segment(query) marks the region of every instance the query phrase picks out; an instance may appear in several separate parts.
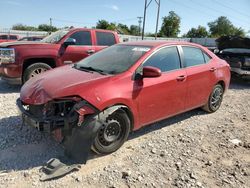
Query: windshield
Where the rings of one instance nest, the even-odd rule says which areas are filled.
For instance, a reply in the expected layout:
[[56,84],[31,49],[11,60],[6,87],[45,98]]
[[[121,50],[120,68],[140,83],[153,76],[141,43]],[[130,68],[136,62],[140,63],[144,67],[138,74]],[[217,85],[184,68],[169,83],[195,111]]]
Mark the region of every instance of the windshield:
[[93,70],[97,70],[107,74],[116,74],[121,73],[129,69],[133,64],[148,51],[152,48],[148,46],[125,45],[114,45],[99,52],[89,57],[82,60],[74,66],[76,67],[74,68],[81,69],[87,68]]
[[70,30],[60,30],[56,32],[55,32],[50,35],[46,37],[42,40],[40,41],[47,43],[56,43],[62,39],[69,31]]

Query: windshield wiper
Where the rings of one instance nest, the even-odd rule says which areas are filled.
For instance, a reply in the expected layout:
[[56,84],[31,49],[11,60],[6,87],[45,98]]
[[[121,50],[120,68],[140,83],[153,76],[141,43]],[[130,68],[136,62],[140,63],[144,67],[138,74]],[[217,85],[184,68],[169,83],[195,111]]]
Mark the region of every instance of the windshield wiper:
[[87,67],[83,66],[79,66],[75,65],[75,68],[82,70],[84,70],[88,72],[92,72],[90,71],[95,72],[97,72],[103,75],[107,75],[107,73],[106,73],[102,70],[94,68],[90,66]]

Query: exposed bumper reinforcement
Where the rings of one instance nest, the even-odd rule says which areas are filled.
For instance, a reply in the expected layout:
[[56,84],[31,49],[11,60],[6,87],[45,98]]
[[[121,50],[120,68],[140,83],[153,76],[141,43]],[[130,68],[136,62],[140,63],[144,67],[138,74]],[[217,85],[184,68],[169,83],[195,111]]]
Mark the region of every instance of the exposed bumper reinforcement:
[[235,68],[231,67],[231,71],[237,73],[238,75],[245,76],[250,76],[250,71],[239,69],[241,68]]

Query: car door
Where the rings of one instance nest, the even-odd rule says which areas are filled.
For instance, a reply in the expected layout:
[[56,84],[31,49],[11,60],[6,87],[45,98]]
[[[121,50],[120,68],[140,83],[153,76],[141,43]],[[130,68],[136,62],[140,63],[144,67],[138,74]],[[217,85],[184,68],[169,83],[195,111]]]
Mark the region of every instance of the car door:
[[116,44],[116,39],[114,34],[110,32],[99,31],[95,31],[95,50],[96,52],[101,50],[112,45]]
[[185,67],[187,75],[187,98],[186,109],[192,109],[198,107],[199,107],[204,104],[207,100],[210,93],[212,89],[214,81],[214,74],[215,68],[214,70],[210,62],[211,58],[204,51],[197,47],[187,46],[182,46],[182,51],[184,67]]
[[142,66],[151,66],[159,68],[162,72],[162,75],[160,77],[152,78],[143,78],[141,86],[141,90],[138,96],[139,105],[140,123],[144,125],[151,123],[155,121],[160,120],[175,114],[182,112],[184,109],[186,93],[187,90],[186,85],[186,74],[185,70],[181,69],[181,64],[177,47],[175,46],[171,46],[169,47],[165,47],[157,51],[148,59],[145,62]]
[[72,38],[76,40],[76,44],[67,46],[63,53],[61,54],[62,62],[65,64],[72,62],[73,63],[81,60],[87,57],[95,52],[94,46],[92,44],[92,36],[91,31],[85,30],[87,31],[83,31],[77,31],[70,35],[69,38]]

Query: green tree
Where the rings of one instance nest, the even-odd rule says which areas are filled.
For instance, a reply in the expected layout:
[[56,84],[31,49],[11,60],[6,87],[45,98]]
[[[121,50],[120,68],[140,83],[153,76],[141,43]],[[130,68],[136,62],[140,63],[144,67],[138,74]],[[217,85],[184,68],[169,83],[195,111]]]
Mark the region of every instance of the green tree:
[[99,29],[107,29],[110,25],[108,21],[104,20],[99,20],[96,25],[96,28]]
[[38,29],[36,27],[24,25],[22,24],[16,24],[12,26],[12,29],[15,30],[30,31],[37,31]]
[[131,25],[130,28],[130,34],[133,35],[138,36],[139,34],[139,26],[135,25]]
[[160,31],[160,36],[169,37],[177,37],[180,32],[180,27],[181,19],[174,11],[170,11],[168,16],[163,17],[163,21]]
[[130,34],[130,30],[127,25],[119,23],[117,26],[117,28],[120,32],[122,34],[128,34],[126,35]]
[[144,36],[149,37],[155,37],[155,33],[148,32],[144,34],[146,35]]
[[229,36],[245,36],[245,33],[243,29],[242,28],[238,28],[234,26],[228,18],[224,16],[220,16],[214,21],[208,23],[209,29],[212,37]]
[[38,26],[38,30],[41,31],[54,32],[58,30],[59,29],[53,26],[51,26],[47,24],[41,24]]
[[96,25],[96,28],[99,29],[104,29],[116,31],[117,29],[117,27],[115,23],[109,23],[108,21],[104,20],[99,20]]
[[245,30],[240,27],[239,28],[235,27],[234,29],[233,27],[233,34],[234,36],[238,36],[245,37],[246,35],[245,31],[243,31]]
[[184,37],[193,38],[201,38],[208,37],[209,35],[209,34],[205,27],[201,26],[198,26],[198,28],[192,28],[187,32],[188,33],[184,35]]
[[108,27],[106,28],[109,30],[111,30],[116,31],[117,29],[117,27],[115,23],[110,23]]

